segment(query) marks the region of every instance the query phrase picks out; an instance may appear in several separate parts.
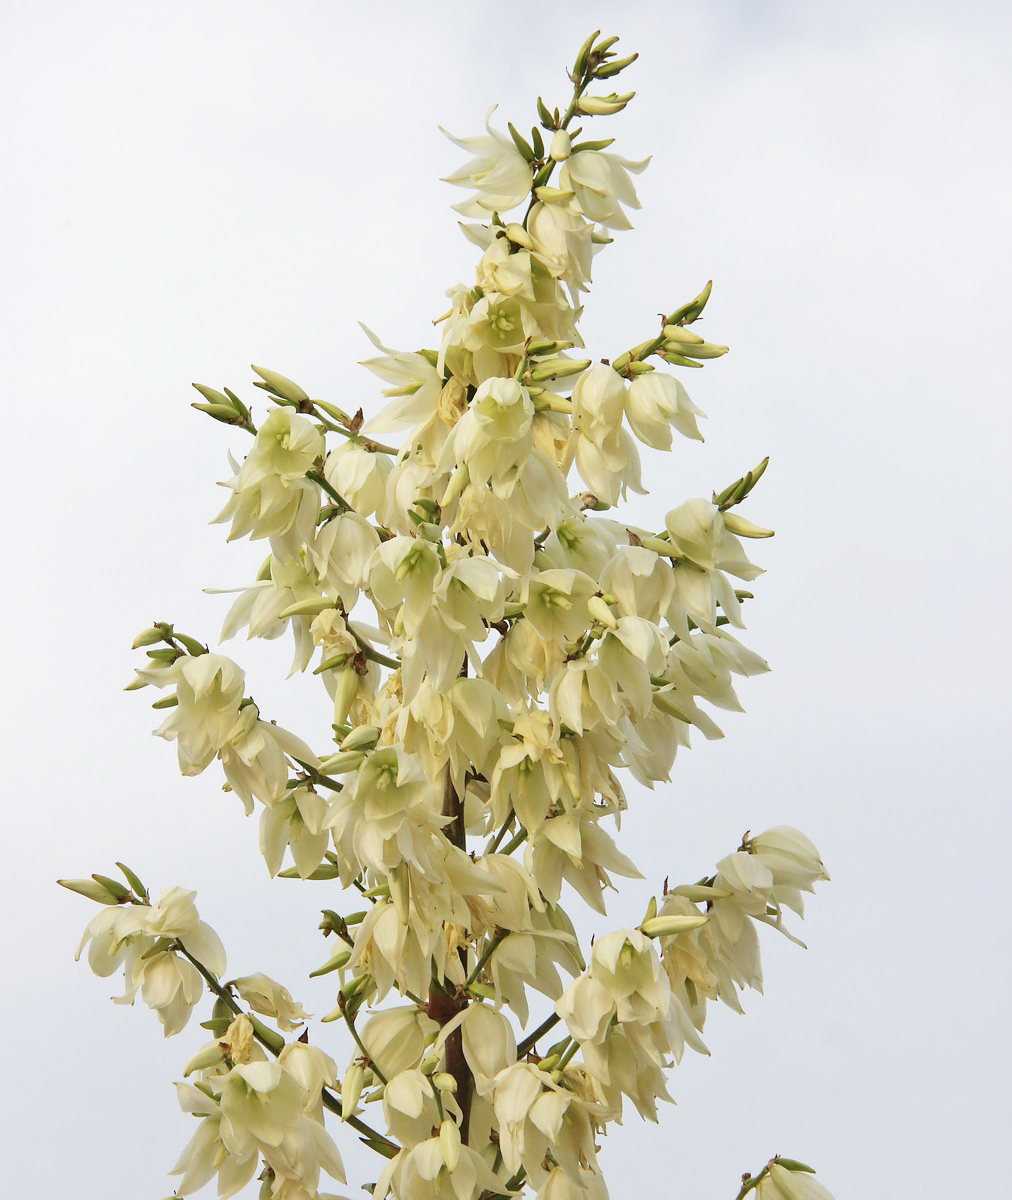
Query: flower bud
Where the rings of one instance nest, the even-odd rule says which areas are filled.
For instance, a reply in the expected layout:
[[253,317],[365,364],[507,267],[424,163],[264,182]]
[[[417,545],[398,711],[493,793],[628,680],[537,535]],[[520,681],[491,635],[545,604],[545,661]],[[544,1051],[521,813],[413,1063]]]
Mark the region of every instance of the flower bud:
[[537,383],[542,382],[555,378],[565,377],[582,372],[591,365],[589,360],[572,360],[559,357],[542,360],[531,369],[531,381]]
[[680,885],[672,890],[669,894],[684,897],[693,903],[710,902],[717,899],[726,898],[732,895],[731,891],[705,885]]
[[622,111],[634,96],[636,92],[632,92],[622,95],[612,93],[606,96],[595,97],[587,96],[580,97],[578,110],[587,115],[610,115]]
[[447,1091],[451,1093],[455,1093],[457,1089],[457,1083],[454,1077],[450,1074],[446,1072],[438,1072],[431,1077],[434,1085],[440,1092]]
[[456,1170],[460,1158],[461,1140],[459,1128],[454,1121],[447,1119],[440,1124],[439,1138],[441,1151],[448,1173]]
[[756,525],[735,513],[725,511],[723,519],[725,527],[728,531],[737,536],[751,538],[765,538],[774,536],[774,531]]
[[237,421],[238,415],[236,411],[231,405],[209,404],[202,404],[194,402],[190,406],[209,415],[214,419],[224,423],[231,423]]
[[224,1060],[224,1050],[219,1042],[213,1042],[205,1046],[192,1057],[186,1065],[183,1072],[185,1079],[193,1072],[218,1065]]
[[322,773],[333,776],[355,770],[365,759],[365,753],[360,751],[344,752],[343,751],[322,761],[319,767]]
[[550,156],[555,162],[563,161],[570,156],[572,143],[569,133],[565,130],[558,130],[554,135],[550,144]]
[[309,395],[298,385],[291,380],[278,373],[251,364],[251,369],[258,374],[267,385],[266,389],[287,400],[294,403],[309,401]]
[[59,885],[96,902],[107,905],[115,905],[120,902],[119,897],[101,883],[93,879],[66,879],[56,880]]
[[126,887],[118,881],[100,874],[93,873],[92,878],[95,881],[114,896],[118,902],[126,901],[131,895],[130,889]]
[[376,745],[381,731],[378,727],[370,725],[363,725],[357,727],[342,740],[340,747],[342,752],[356,751],[373,749]]
[[616,629],[619,625],[609,605],[600,596],[591,596],[586,603],[589,615],[596,621],[611,629]]
[[321,976],[344,967],[350,959],[352,951],[345,949],[336,954],[323,965],[310,973],[309,977],[312,978]]
[[347,1121],[354,1113],[359,1101],[364,1081],[364,1068],[360,1062],[355,1061],[348,1068],[342,1081],[340,1090],[342,1110],[341,1117],[342,1121]]
[[709,918],[705,914],[691,915],[673,915],[654,917],[643,922],[640,927],[641,932],[652,938],[674,935],[696,929],[706,924]]
[[534,250],[534,242],[527,230],[519,223],[514,222],[509,224],[505,228],[505,235],[511,242],[528,250]]
[[283,619],[297,615],[311,615],[315,616],[327,610],[335,607],[333,600],[325,596],[312,597],[298,601],[288,606],[279,613],[279,619]]
[[166,629],[155,626],[143,631],[134,639],[131,649],[137,649],[156,644],[165,640]]

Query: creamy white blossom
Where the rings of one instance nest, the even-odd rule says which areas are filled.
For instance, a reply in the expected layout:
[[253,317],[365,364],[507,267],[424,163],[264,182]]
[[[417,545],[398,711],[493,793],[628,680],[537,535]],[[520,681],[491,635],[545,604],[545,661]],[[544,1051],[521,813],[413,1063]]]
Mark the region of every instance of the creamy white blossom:
[[[541,1200],[608,1200],[597,1149],[630,1107],[654,1122],[685,1048],[708,1053],[700,1037],[711,1000],[739,1009],[744,988],[761,988],[760,925],[784,932],[826,870],[812,842],[788,825],[746,836],[698,882],[661,888],[635,928],[603,928],[616,878],[643,878],[619,845],[620,819],[630,803],[676,804],[650,819],[685,833],[691,825],[684,799],[625,794],[629,776],[653,789],[696,736],[722,737],[713,710],[740,711],[738,681],[769,669],[742,641],[744,587],[760,576],[742,542],[772,535],[741,514],[767,460],[708,499],[666,499],[664,518],[607,511],[643,488],[639,445],[669,452],[674,434],[700,441],[699,417],[678,373],[727,351],[693,332],[711,287],[638,334],[640,344],[583,347],[580,324],[594,259],[639,205],[632,178],[648,165],[607,151],[611,139],[582,134],[586,120],[622,110],[633,97],[599,88],[630,64],[595,34],[576,55],[572,103],[538,105],[539,126],[453,140],[469,158],[447,181],[467,189],[464,232],[479,253],[474,272],[435,299],[418,350],[396,351],[365,330],[377,352],[365,362],[379,396],[319,401],[290,379],[255,367],[267,412],[201,385],[202,410],[253,440],[227,483],[229,536],[268,540],[268,558],[232,601],[221,637],[293,638],[293,668],[319,716],[307,741],[276,723],[257,682],[255,703],[239,665],[164,622],[143,631],[134,643],[149,659],[130,686],[162,688],[160,736],[174,742],[184,776],[220,763],[220,779],[259,820],[259,849],[279,890],[311,881],[328,947],[305,964],[327,998],[318,1026],[285,986],[249,962],[246,975],[226,980],[224,949],[185,891],[171,887],[155,903],[133,871],[62,882],[100,905],[79,948],[100,977],[124,972],[123,1004],[141,997],[172,1035],[201,1003],[210,1040],[188,1054],[177,1096],[197,1127],[174,1169],[181,1197],[214,1182],[224,1198],[258,1178],[261,1200],[335,1200],[320,1181],[345,1175],[329,1126],[383,1156],[370,1189],[377,1200],[477,1200],[531,1191]],[[755,1178],[758,1200],[829,1200],[801,1163],[775,1158]],[[271,939],[294,937],[298,926],[279,906],[277,921],[254,921]],[[592,945],[581,944],[583,905],[595,915]],[[226,869],[239,840],[217,849]]]

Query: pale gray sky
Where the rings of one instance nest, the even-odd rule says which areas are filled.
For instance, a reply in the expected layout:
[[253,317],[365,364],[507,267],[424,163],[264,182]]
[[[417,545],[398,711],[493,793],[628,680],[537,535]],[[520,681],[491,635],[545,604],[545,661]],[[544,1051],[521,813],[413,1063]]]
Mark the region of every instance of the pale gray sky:
[[[426,345],[446,287],[470,276],[474,255],[448,206],[462,195],[439,181],[460,159],[435,126],[476,133],[489,103],[520,127],[532,121],[534,96],[565,97],[564,63],[597,25],[643,55],[628,76],[638,101],[611,125],[628,157],[652,156],[633,230],[600,256],[584,331],[596,356],[644,338],[655,317],[715,279],[706,332],[733,352],[687,381],[708,418],[705,447],[687,444],[653,467],[643,515],[722,486],[769,452],[773,460],[748,514],[779,532],[753,555],[765,566],[746,639],[775,669],[742,689],[748,715],[727,721],[727,738],[682,756],[672,786],[636,798],[622,840],[650,880],[699,876],[750,828],[797,823],[817,841],[834,879],[811,900],[805,951],[766,937],[766,995],[746,999],[746,1017],[714,1012],[706,1033],[713,1057],[683,1062],[659,1128],[631,1119],[607,1139],[603,1161],[614,1200],[656,1192],[687,1200],[733,1200],[740,1175],[779,1151],[812,1162],[839,1200],[998,1194],[1007,1175],[1008,961],[1008,571],[1010,55],[1012,16],[1005,4],[728,0],[568,5],[275,2],[37,2],[4,6],[1,67],[7,426],[16,436],[3,478],[8,525],[4,720],[12,763],[7,834],[5,1185],[10,1194],[158,1200],[172,1190],[165,1173],[191,1132],[170,1086],[204,1035],[196,1026],[165,1042],[150,1011],[110,1005],[111,986],[71,959],[92,906],[51,884],[126,860],[153,885],[197,887],[201,914],[223,934],[234,975],[264,969],[319,1013],[332,1006],[327,982],[302,979],[327,953],[312,930],[331,894],[267,880],[254,828],[214,775],[181,781],[144,694],[125,695],[132,635],[156,618],[213,640],[227,604],[200,589],[248,582],[261,554],[206,524],[221,505],[226,449],[244,441],[189,410],[191,379],[250,393],[248,362],[267,364],[348,409],[377,402],[359,318],[397,347]],[[262,704],[284,725],[324,727],[311,684],[281,686],[288,647],[231,644]],[[613,902],[614,924],[639,919],[646,883]],[[350,1197],[367,1176],[351,1151]]]

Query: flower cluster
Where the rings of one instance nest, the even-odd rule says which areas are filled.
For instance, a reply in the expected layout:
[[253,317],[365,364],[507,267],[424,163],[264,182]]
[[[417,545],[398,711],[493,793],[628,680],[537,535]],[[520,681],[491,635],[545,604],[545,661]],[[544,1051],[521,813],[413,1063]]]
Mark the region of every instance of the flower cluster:
[[[671,368],[697,367],[727,351],[692,332],[711,291],[666,314],[653,337],[595,362],[574,355],[595,255],[640,207],[632,178],[647,167],[582,136],[581,120],[622,110],[633,94],[588,94],[630,64],[595,34],[576,58],[573,100],[562,113],[542,104],[529,141],[513,127],[453,141],[470,157],[448,180],[470,193],[457,207],[480,254],[474,278],[450,289],[437,345],[399,352],[368,334],[379,353],[363,364],[385,384],[385,403],[369,419],[312,396],[285,376],[255,367],[271,406],[260,425],[236,394],[201,387],[203,412],[253,435],[218,520],[270,549],[256,580],[238,589],[222,637],[293,638],[293,672],[319,675],[334,743],[315,749],[261,715],[237,663],[163,623],[138,636],[150,659],[131,686],[171,689],[154,707],[170,710],[157,735],[175,741],[181,773],[196,776],[217,760],[248,814],[261,805],[261,849],[270,874],[326,883],[328,898],[353,888],[359,912],[324,911],[323,930],[340,944],[314,975],[337,975],[336,1005],[323,1022],[344,1022],[351,1055],[339,1083],[334,1060],[291,1033],[309,1018],[284,987],[258,972],[223,983],[224,954],[185,894],[172,888],[157,905],[98,876],[75,887],[108,905],[88,927],[89,961],[100,975],[125,966],[128,1000],[139,989],[171,1034],[180,1030],[205,983],[216,996],[211,1041],[191,1062],[179,1099],[201,1124],[175,1169],[185,1196],[217,1176],[220,1196],[234,1195],[263,1165],[264,1197],[314,1200],[321,1171],[343,1179],[340,1157],[323,1125],[324,1107],[354,1126],[387,1161],[373,1188],[377,1200],[477,1200],[533,1188],[540,1200],[602,1200],[607,1194],[597,1157],[599,1135],[622,1117],[624,1098],[654,1121],[669,1067],[700,1040],[707,999],[739,1006],[738,989],[760,984],[756,923],[782,928],[782,908],[801,912],[801,893],[827,876],[812,844],[786,827],[747,840],[702,883],[663,891],[638,928],[603,933],[585,960],[569,909],[579,900],[600,920],[616,877],[641,878],[614,840],[629,778],[649,788],[665,781],[695,727],[706,739],[722,736],[712,711],[740,709],[734,682],[768,669],[738,638],[747,585],[760,574],[743,542],[772,535],[738,514],[766,462],[719,492],[676,505],[651,529],[629,525],[611,510],[631,492],[643,492],[639,446],[671,451],[674,433],[698,442],[700,412]],[[761,1195],[814,1195],[772,1168],[757,1186]],[[549,1013],[533,1032],[519,1039],[509,1013],[525,1028],[534,1005]],[[567,1036],[542,1051],[540,1041],[558,1024]],[[373,1111],[386,1118],[385,1135],[365,1120]]]

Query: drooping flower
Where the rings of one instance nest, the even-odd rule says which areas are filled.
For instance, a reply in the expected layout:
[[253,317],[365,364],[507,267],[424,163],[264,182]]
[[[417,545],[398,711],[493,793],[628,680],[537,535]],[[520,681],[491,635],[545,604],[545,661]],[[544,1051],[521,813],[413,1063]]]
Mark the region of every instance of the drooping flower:
[[495,212],[507,212],[523,203],[530,193],[533,177],[532,167],[519,151],[510,137],[493,128],[490,123],[492,114],[497,106],[492,106],[485,117],[487,134],[468,138],[457,138],[442,129],[447,138],[473,157],[452,175],[445,177],[445,181],[461,187],[475,189],[476,195],[452,207],[466,217],[486,217]]

